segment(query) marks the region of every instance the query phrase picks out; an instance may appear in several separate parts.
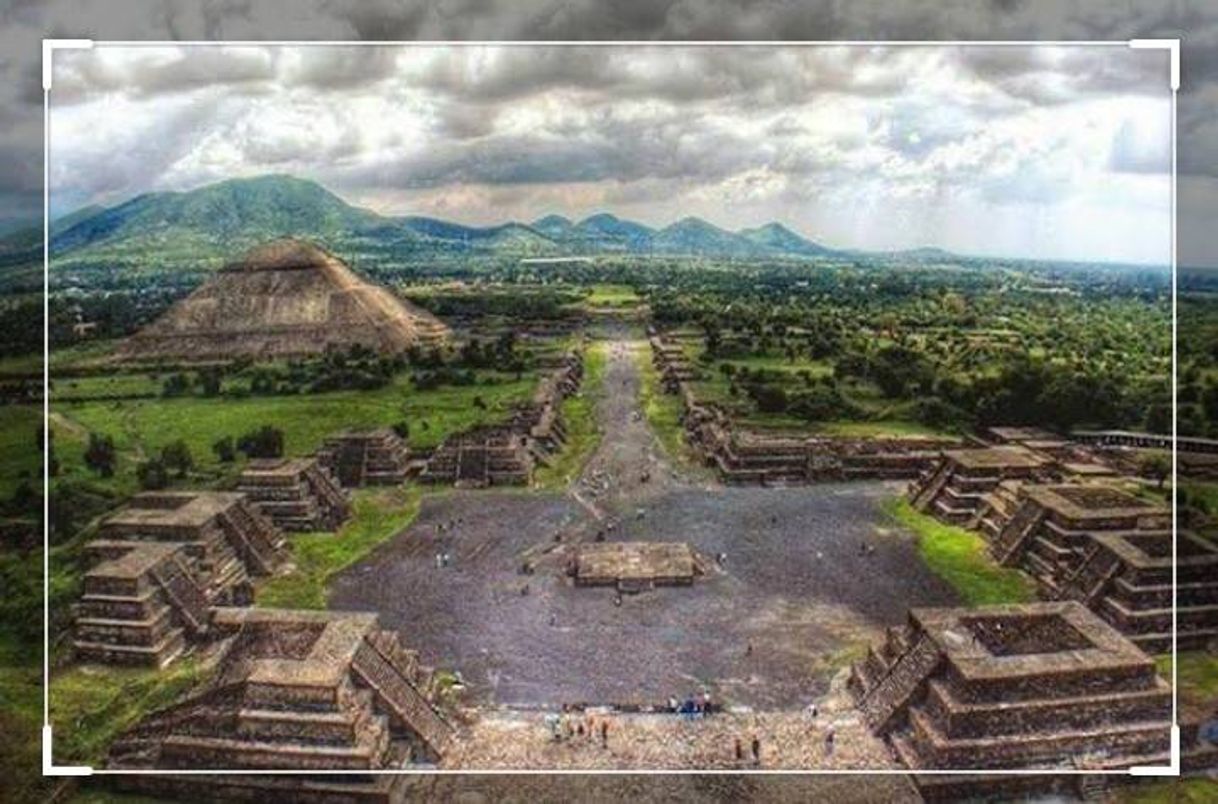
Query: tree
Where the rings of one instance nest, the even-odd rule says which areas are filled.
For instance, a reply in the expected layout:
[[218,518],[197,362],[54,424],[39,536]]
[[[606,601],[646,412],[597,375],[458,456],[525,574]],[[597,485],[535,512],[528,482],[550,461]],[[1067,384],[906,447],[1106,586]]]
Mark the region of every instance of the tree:
[[87,447],[84,456],[85,465],[105,478],[113,477],[116,455],[113,439],[109,436],[90,433]]
[[1166,454],[1159,452],[1152,452],[1144,455],[1139,462],[1139,473],[1143,476],[1156,480],[1158,489],[1162,490],[1165,482],[1171,473],[1171,461]]
[[136,470],[137,478],[141,487],[146,490],[156,490],[163,489],[168,485],[169,475],[166,467],[162,460],[157,457],[148,461],[142,462],[138,465]]
[[221,374],[219,370],[214,368],[199,371],[197,379],[201,387],[203,396],[208,397],[214,397],[220,394],[221,388]]
[[212,451],[221,463],[229,463],[234,461],[236,456],[233,440],[231,436],[225,436],[215,442],[212,446]]
[[166,470],[175,469],[179,478],[183,478],[194,466],[193,457],[188,446],[184,441],[179,439],[162,448],[160,460]]
[[282,431],[270,425],[264,425],[256,430],[248,432],[240,437],[237,442],[238,449],[251,458],[271,458],[282,457],[284,446],[284,437]]

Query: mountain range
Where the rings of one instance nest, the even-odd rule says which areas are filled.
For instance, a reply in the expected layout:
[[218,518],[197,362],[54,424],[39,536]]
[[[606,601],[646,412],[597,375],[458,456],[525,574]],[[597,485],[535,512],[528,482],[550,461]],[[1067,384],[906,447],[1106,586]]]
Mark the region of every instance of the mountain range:
[[[160,258],[205,263],[231,258],[237,250],[275,237],[296,235],[316,240],[342,253],[353,250],[400,254],[481,254],[511,256],[554,256],[610,253],[680,255],[729,258],[775,257],[809,259],[845,255],[804,237],[779,223],[732,232],[692,216],[658,229],[604,212],[577,221],[552,213],[529,223],[514,222],[482,227],[422,216],[389,216],[351,205],[318,183],[282,174],[222,181],[185,192],[151,192],[110,207],[90,206],[55,220],[51,227],[52,265],[82,265],[117,260]],[[0,255],[40,245],[41,236],[19,231],[0,239]]]

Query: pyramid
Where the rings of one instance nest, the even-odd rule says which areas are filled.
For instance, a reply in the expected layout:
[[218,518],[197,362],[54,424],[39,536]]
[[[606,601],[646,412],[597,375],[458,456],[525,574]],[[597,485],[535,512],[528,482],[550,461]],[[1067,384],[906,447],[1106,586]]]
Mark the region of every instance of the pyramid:
[[120,344],[118,356],[125,359],[227,359],[244,356],[259,358],[292,357],[320,354],[331,348],[345,349],[358,344],[381,353],[396,353],[417,345],[427,347],[445,341],[450,330],[434,316],[394,296],[389,290],[361,279],[340,260],[312,243],[284,238],[258,247],[224,268],[154,322]]

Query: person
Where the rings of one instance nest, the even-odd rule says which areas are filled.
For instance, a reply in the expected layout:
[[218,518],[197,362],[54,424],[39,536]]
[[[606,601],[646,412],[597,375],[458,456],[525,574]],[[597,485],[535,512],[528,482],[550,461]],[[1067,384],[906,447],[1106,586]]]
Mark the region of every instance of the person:
[[668,709],[670,713],[676,713],[679,705],[677,699],[674,697],[670,696],[668,700]]
[[808,712],[811,718],[816,718],[818,714],[818,709],[817,704],[813,703],[808,706]]
[[826,756],[832,756],[833,754],[835,743],[835,731],[831,725],[827,730],[825,736],[825,746]]
[[753,645],[751,640],[747,642],[745,654],[747,656],[751,656],[753,651]]
[[755,735],[752,740],[751,749],[754,765],[759,765],[760,761],[761,743],[759,737]]
[[437,568],[442,567],[442,553],[436,553],[435,558],[435,564]]
[[741,762],[743,759],[743,746],[740,738],[736,736],[734,745],[735,751],[735,758],[737,762]]
[[600,728],[602,748],[607,748],[609,725],[608,720],[603,720],[601,723],[601,730]]
[[620,593],[616,593],[614,600],[614,605],[618,607],[622,606],[622,597]]

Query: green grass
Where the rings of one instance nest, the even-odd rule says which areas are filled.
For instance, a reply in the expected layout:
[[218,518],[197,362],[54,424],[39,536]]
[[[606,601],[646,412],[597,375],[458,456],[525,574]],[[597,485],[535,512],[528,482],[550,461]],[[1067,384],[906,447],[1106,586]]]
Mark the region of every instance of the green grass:
[[660,375],[652,362],[650,349],[645,347],[637,350],[635,356],[641,373],[640,400],[643,414],[670,459],[690,467],[696,464],[693,452],[685,440],[684,428],[681,422],[683,404],[679,395],[664,393]]
[[38,770],[41,766],[40,729],[42,718],[42,666],[39,657],[30,655],[25,645],[17,645],[6,635],[0,643],[0,735],[0,776],[4,781],[0,786],[4,791],[4,800],[14,802],[39,802],[47,800],[47,787]]
[[601,434],[596,417],[596,406],[603,393],[603,380],[607,358],[606,354],[607,344],[597,342],[586,351],[584,361],[584,374],[579,393],[564,399],[561,410],[567,438],[562,450],[553,459],[549,465],[541,467],[535,474],[536,484],[543,488],[562,488],[572,482],[592,455],[600,441]]
[[396,487],[380,489],[365,489],[356,493],[353,503],[353,517],[336,533],[301,534],[291,537],[295,567],[288,574],[273,577],[262,583],[257,591],[256,605],[267,607],[322,609],[328,607],[328,582],[337,573],[368,555],[372,550],[409,525],[418,513],[423,492],[417,487]]
[[[1201,651],[1183,652],[1178,655],[1178,694],[1182,709],[1211,705],[1213,701],[1218,700],[1218,657]],[[1170,654],[1163,654],[1155,658],[1158,671],[1164,678],[1171,679],[1173,658]]]
[[1181,778],[1125,786],[1116,791],[1112,801],[1118,804],[1210,804],[1218,799],[1218,782],[1203,778]]
[[9,498],[23,480],[28,480],[34,490],[41,489],[41,454],[37,449],[36,433],[42,424],[42,412],[39,407],[24,405],[10,405],[5,407],[5,424],[0,429],[0,497]]
[[205,679],[207,673],[195,657],[187,656],[162,669],[144,668],[123,668],[94,665],[78,665],[52,677],[50,693],[51,720],[54,731],[55,760],[60,763],[100,763],[114,738],[149,713],[173,703],[178,697]]
[[590,306],[597,307],[623,307],[637,305],[641,300],[635,290],[629,286],[608,284],[598,284],[592,286],[591,291],[587,297],[586,303]]
[[902,420],[879,420],[875,421],[833,421],[821,423],[814,426],[814,431],[830,435],[852,437],[893,438],[944,437],[946,432],[917,422]]
[[[326,436],[351,427],[392,425],[405,419],[410,425],[410,443],[417,447],[433,447],[452,432],[504,419],[515,404],[528,400],[536,386],[536,374],[526,373],[518,380],[512,375],[484,372],[479,379],[495,378],[495,384],[480,383],[472,386],[447,386],[427,391],[414,390],[406,373],[398,376],[390,386],[372,391],[350,391],[237,399],[224,397],[136,400],[55,405],[55,412],[65,417],[65,425],[77,427],[77,453],[73,456],[70,445],[56,443],[65,472],[83,471],[78,457],[84,443],[79,432],[90,431],[112,435],[121,458],[114,484],[133,483],[135,465],[146,455],[155,454],[163,445],[180,438],[185,440],[200,471],[214,475],[232,471],[234,467],[219,464],[210,446],[225,435],[235,437],[266,423],[283,430],[288,455],[303,455],[316,451]],[[479,396],[486,407],[480,409],[472,403]]]
[[884,504],[885,511],[896,521],[916,534],[919,552],[930,569],[954,588],[965,604],[971,606],[1035,601],[1035,592],[1033,582],[1019,571],[998,566],[989,556],[986,543],[978,534],[962,528],[942,523],[932,517],[915,511],[905,498],[894,498]]

